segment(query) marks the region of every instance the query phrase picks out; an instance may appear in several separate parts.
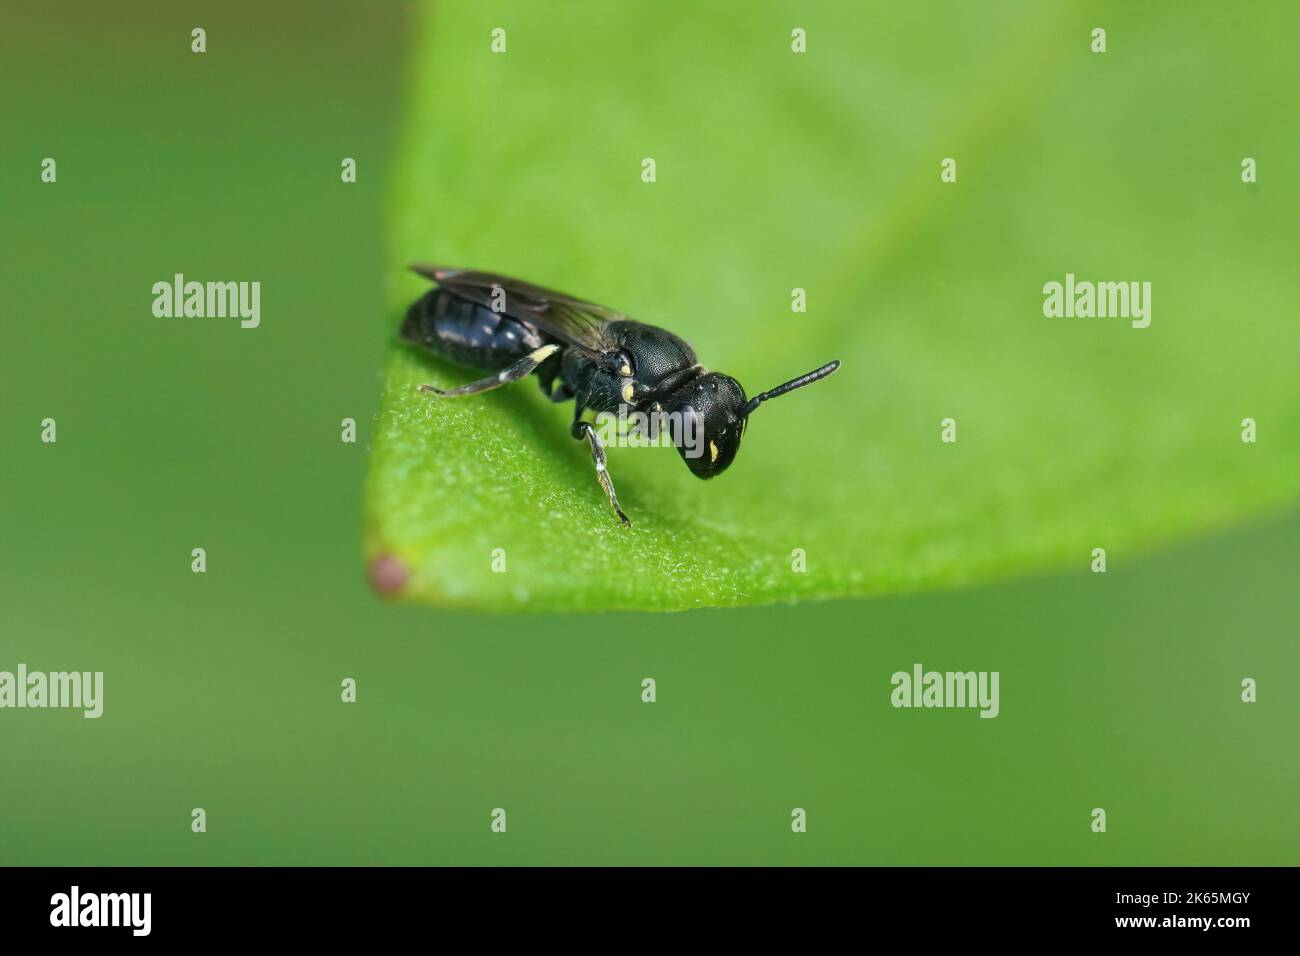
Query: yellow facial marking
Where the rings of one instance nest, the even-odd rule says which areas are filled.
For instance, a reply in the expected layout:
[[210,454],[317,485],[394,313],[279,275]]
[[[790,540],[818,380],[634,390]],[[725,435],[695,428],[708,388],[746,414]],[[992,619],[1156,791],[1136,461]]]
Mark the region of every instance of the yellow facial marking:
[[716,462],[719,454],[719,450],[714,442],[710,441],[709,443],[710,457],[711,463]]
[[625,363],[619,368],[619,374],[623,376],[630,376],[632,371],[630,365]]
[[632,382],[628,382],[623,386],[622,393],[623,400],[630,403],[633,399],[634,391],[634,386]]

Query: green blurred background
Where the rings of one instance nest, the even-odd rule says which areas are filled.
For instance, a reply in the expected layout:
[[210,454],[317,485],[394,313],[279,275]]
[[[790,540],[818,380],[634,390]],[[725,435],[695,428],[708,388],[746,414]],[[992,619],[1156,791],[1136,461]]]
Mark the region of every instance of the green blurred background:
[[[412,12],[403,4],[161,4],[130,7],[28,5],[13,10],[0,37],[3,335],[0,351],[0,669],[104,670],[105,716],[87,721],[74,711],[0,711],[0,864],[477,863],[1294,864],[1300,861],[1300,661],[1296,653],[1300,520],[1291,512],[1140,558],[1113,554],[1106,576],[1077,571],[984,588],[864,601],[666,615],[471,615],[383,605],[365,587],[360,560],[361,492],[386,340],[375,331],[387,309],[385,223]],[[939,669],[1000,670],[1001,716],[982,721],[971,711],[893,711],[888,675],[917,661]],[[232,320],[155,320],[149,287],[173,274],[262,281],[262,328],[242,332]],[[358,445],[338,441],[343,416],[359,421]],[[341,157],[358,159],[358,183],[339,183]],[[39,183],[42,157],[58,159],[58,184]],[[39,442],[41,418],[58,419],[58,444]],[[1106,807],[1110,832],[1090,833],[1089,811]],[[507,808],[509,833],[489,833],[489,812]],[[190,573],[190,548],[207,548],[208,573]],[[192,27],[206,27],[209,53],[190,53]],[[190,833],[190,808],[207,809],[208,833]],[[340,703],[339,681],[357,679],[359,703]],[[1259,703],[1239,702],[1245,676],[1259,680]],[[658,703],[640,703],[640,680],[657,679]],[[789,832],[794,806],[808,810],[808,833]]]

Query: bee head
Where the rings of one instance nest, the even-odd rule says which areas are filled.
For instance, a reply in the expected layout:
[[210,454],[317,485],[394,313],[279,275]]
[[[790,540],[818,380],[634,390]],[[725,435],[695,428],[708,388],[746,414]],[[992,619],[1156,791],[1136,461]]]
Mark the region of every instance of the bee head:
[[678,389],[670,398],[666,411],[680,416],[683,425],[682,440],[677,442],[677,450],[693,474],[702,479],[714,477],[730,465],[738,450],[744,426],[743,408],[745,404],[745,393],[739,382],[723,373],[710,372],[702,375]]
[[689,422],[683,436],[686,440],[677,443],[679,453],[693,474],[702,479],[712,478],[726,470],[735,458],[750,414],[764,402],[824,378],[838,369],[840,362],[834,361],[824,366],[747,400],[743,388],[737,380],[721,373],[707,373],[684,385],[671,396],[667,411],[679,413],[684,423]]

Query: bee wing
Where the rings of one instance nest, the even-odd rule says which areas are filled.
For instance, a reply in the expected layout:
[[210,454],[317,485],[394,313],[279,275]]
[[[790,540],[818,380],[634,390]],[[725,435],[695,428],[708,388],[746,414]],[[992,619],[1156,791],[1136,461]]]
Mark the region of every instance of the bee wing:
[[[531,323],[560,340],[587,353],[595,360],[616,347],[604,329],[608,322],[626,319],[624,315],[608,308],[519,280],[491,273],[418,264],[413,264],[410,269],[469,300],[489,308],[502,308],[505,314]],[[498,289],[504,293],[504,302],[497,294]]]

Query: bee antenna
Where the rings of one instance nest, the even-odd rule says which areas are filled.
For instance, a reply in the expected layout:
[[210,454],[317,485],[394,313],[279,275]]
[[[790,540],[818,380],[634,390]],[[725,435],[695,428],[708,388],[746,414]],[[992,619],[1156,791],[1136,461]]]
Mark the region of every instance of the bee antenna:
[[747,418],[760,404],[769,399],[781,396],[789,392],[813,383],[830,375],[840,367],[840,362],[835,360],[817,369],[789,381],[773,389],[760,393],[749,400],[742,410],[741,416]]

